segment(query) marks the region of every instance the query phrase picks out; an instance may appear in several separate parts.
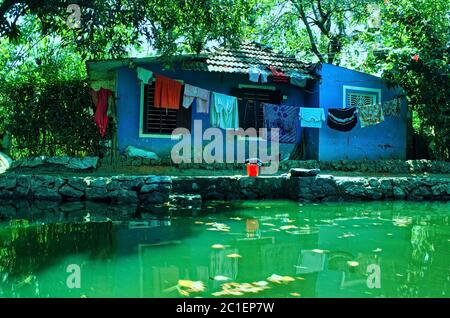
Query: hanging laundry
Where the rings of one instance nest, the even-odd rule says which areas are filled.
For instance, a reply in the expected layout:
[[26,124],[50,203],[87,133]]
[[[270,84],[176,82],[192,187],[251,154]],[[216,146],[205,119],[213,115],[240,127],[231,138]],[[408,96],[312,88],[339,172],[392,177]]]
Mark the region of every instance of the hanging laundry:
[[332,129],[344,132],[350,131],[355,127],[357,123],[356,108],[352,107],[353,108],[348,108],[344,109],[340,108],[332,108],[328,109],[327,125]]
[[294,85],[302,88],[306,87],[307,81],[307,79],[313,78],[308,74],[303,73],[295,71],[294,71],[289,74],[290,76],[290,81],[291,85]]
[[185,83],[184,87],[183,100],[182,104],[184,108],[189,108],[192,104],[194,100],[196,100],[197,112],[200,113],[209,113],[210,91],[194,86]]
[[261,83],[267,83],[269,72],[265,70],[261,67],[253,66],[248,69],[249,77],[249,79],[250,81],[258,83],[261,77]]
[[[295,143],[297,133],[296,124],[298,120],[298,114],[299,112],[298,107],[283,105],[278,105],[263,103],[264,117],[264,127],[269,129],[270,128],[279,128],[279,143]],[[269,140],[273,140],[270,132],[268,131],[265,137]]]
[[97,93],[97,98],[96,111],[94,117],[95,122],[99,129],[100,134],[103,138],[106,134],[106,132],[109,119],[107,114],[108,110],[108,98],[112,95],[111,91],[107,89],[101,88]]
[[249,81],[255,82],[257,83],[259,82],[260,74],[260,69],[257,67],[251,67],[248,69],[249,77]]
[[273,82],[278,83],[289,83],[289,79],[282,71],[277,69],[273,66],[269,66],[269,68],[272,73],[273,78]]
[[358,107],[358,111],[360,126],[363,128],[371,125],[375,125],[380,123],[384,120],[384,116],[382,107],[380,103],[376,103],[378,104],[361,106]]
[[268,81],[268,77],[270,73],[270,72],[267,71],[263,69],[260,70],[261,79],[261,83],[267,83]]
[[139,80],[143,82],[144,84],[148,84],[152,82],[153,74],[153,72],[148,70],[141,67],[136,67],[137,76]]
[[180,100],[182,88],[182,84],[177,81],[161,75],[156,75],[155,91],[154,102],[154,107],[158,108],[179,109],[180,104]]
[[383,103],[383,112],[385,116],[395,116],[400,117],[401,107],[400,99],[396,98],[393,98],[395,99]]
[[238,102],[236,97],[218,93],[212,91],[212,97],[210,113],[210,121],[212,127],[218,127],[224,129],[230,128],[237,129],[239,128]]
[[301,126],[303,127],[316,128],[322,128],[322,121],[325,121],[325,116],[324,109],[322,108],[310,108],[300,107],[299,113],[299,117],[301,122]]

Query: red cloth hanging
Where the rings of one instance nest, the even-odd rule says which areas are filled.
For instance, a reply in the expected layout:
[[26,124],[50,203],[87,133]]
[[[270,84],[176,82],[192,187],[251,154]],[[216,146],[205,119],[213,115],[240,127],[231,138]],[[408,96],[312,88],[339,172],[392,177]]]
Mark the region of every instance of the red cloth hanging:
[[108,97],[113,94],[112,93],[111,91],[107,89],[101,88],[96,94],[97,99],[96,110],[94,117],[95,122],[99,129],[99,132],[102,137],[105,137],[107,128],[108,122],[109,121],[107,113],[108,109]]
[[269,66],[269,68],[272,73],[273,78],[273,82],[278,83],[289,83],[289,77],[285,75],[282,71],[278,70],[273,66]]
[[177,81],[161,75],[156,75],[154,106],[156,108],[160,108],[179,109],[180,105],[182,88],[182,84]]

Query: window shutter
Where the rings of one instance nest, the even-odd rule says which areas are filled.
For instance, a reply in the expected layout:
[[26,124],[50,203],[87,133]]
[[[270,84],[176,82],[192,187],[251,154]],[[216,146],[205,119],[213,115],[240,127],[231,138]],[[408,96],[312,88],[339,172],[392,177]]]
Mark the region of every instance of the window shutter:
[[[173,130],[179,127],[180,123],[184,123],[180,126],[187,126],[190,130],[191,115],[191,111],[181,111],[172,109],[158,108],[154,108],[155,83],[153,83],[144,85],[144,121],[143,123],[144,133],[164,134],[171,135]],[[184,118],[180,118],[181,115]]]
[[347,108],[373,105],[375,104],[377,99],[375,94],[350,92],[348,93],[347,94]]

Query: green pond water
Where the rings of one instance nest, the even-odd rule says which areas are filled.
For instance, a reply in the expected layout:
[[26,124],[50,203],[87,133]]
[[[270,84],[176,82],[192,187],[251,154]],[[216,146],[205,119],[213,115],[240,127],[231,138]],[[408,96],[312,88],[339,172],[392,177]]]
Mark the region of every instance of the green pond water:
[[254,202],[211,203],[196,215],[177,215],[176,211],[169,216],[123,221],[94,216],[96,211],[81,211],[86,214],[78,222],[62,216],[58,219],[34,218],[26,219],[4,218],[0,223],[0,297],[263,297],[450,297],[450,203],[423,203],[401,202],[302,204],[285,201]]

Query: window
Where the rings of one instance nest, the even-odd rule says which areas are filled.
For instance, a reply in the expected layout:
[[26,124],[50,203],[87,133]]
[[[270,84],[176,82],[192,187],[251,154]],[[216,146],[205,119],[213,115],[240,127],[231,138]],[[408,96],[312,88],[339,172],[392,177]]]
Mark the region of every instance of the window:
[[364,87],[348,86],[343,86],[343,108],[357,107],[359,106],[372,105],[381,102],[381,89],[369,88]]
[[238,109],[239,107],[239,126],[245,130],[249,128],[255,128],[259,134],[259,128],[264,128],[264,115],[262,103],[280,104],[282,98],[280,90],[273,90],[254,88],[237,88],[232,90],[232,95],[237,96],[239,99]]
[[[150,84],[144,84],[144,89],[143,100],[144,98],[143,111],[142,126],[144,134],[152,134],[171,135],[173,130],[179,127],[183,127],[191,130],[191,106],[188,110],[181,106],[178,110],[161,108],[154,108],[155,83],[154,82]],[[181,105],[181,99],[179,104]]]
[[375,104],[377,98],[376,94],[372,94],[356,93],[351,92],[347,93],[347,107],[355,107],[371,105]]

